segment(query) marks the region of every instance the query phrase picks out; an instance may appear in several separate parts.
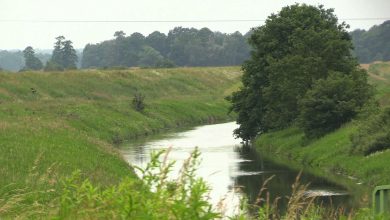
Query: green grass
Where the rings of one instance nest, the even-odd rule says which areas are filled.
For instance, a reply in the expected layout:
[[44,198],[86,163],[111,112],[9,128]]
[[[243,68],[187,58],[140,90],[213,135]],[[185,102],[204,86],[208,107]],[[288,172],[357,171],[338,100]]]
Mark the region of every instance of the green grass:
[[[83,177],[89,179],[92,183],[107,186],[119,183],[122,178],[134,175],[129,165],[124,161],[115,148],[114,144],[126,140],[131,141],[138,137],[160,132],[166,129],[189,125],[203,124],[219,121],[232,120],[227,114],[228,103],[224,99],[225,95],[239,85],[240,67],[224,67],[222,68],[185,68],[163,69],[101,70],[80,70],[61,72],[46,72],[0,73],[0,189],[10,184],[19,187],[25,186],[27,177],[33,168],[38,176],[55,169],[51,182],[57,182],[77,169],[81,171]],[[145,95],[146,109],[143,113],[133,110],[131,105],[132,99],[136,91]],[[32,92],[32,87],[36,92]]]
[[381,104],[382,105],[386,105],[386,106],[390,105],[390,62],[381,62],[377,63],[374,63],[369,66],[368,70],[370,74],[371,77],[369,79],[372,84],[376,87],[377,91],[377,92],[376,96]]
[[[379,152],[368,156],[359,155],[351,153],[352,144],[350,138],[351,134],[357,131],[359,125],[359,121],[354,121],[345,125],[341,128],[321,138],[308,142],[303,139],[304,135],[302,131],[295,127],[291,127],[280,131],[270,132],[263,135],[256,140],[255,144],[257,149],[271,158],[282,163],[286,163],[300,168],[304,167],[308,167],[321,175],[329,177],[329,174],[338,173],[347,176],[352,176],[357,178],[356,182],[362,182],[369,186],[388,184],[390,183],[390,166],[388,166],[390,158],[390,151]],[[370,73],[370,83],[374,85],[377,91],[376,96],[382,107],[390,105],[390,62],[386,63],[377,63],[373,64],[369,67]],[[337,175],[334,179],[338,178],[337,182],[341,182]],[[374,76],[381,76],[379,78]]]

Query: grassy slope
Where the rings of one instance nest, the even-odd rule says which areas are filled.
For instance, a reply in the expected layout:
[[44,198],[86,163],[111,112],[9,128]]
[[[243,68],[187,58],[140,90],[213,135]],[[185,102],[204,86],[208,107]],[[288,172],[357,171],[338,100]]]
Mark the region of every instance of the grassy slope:
[[[349,176],[353,176],[370,185],[390,184],[390,166],[388,166],[390,158],[390,150],[365,157],[364,156],[350,155],[349,153],[351,145],[350,136],[357,128],[356,122],[350,122],[343,127],[319,139],[305,145],[302,140],[303,134],[300,130],[294,127],[279,131],[267,133],[256,140],[256,145],[258,150],[283,163],[294,163],[300,167],[308,165],[324,175],[331,173],[342,173]],[[390,62],[386,63],[377,63],[370,66],[370,82],[376,86],[377,90],[377,97],[382,106],[390,105]]]
[[[50,170],[51,165],[55,171],[52,182],[56,182],[58,178],[69,174],[79,168],[83,174],[94,182],[104,185],[116,183],[123,177],[130,175],[129,166],[114,149],[112,143],[125,139],[130,139],[181,125],[198,124],[226,120],[230,117],[226,115],[228,105],[223,98],[238,86],[240,73],[239,66],[219,68],[139,69],[135,70],[86,70],[48,73],[38,72],[27,72],[18,74],[0,73],[0,189],[8,184],[24,185],[29,174],[36,173],[40,175]],[[144,113],[135,112],[131,106],[131,101],[136,90],[144,94],[147,106]],[[37,91],[34,94],[31,88]]]

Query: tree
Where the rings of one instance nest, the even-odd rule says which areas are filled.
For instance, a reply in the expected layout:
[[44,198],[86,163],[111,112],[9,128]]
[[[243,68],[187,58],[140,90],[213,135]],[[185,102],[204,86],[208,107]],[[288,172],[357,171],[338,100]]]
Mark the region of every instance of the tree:
[[156,50],[149,46],[144,46],[143,50],[140,52],[138,56],[139,56],[138,66],[145,67],[153,67],[157,66],[157,64],[162,62],[164,59],[162,55]]
[[154,31],[146,37],[146,43],[153,48],[158,51],[164,56],[166,56],[168,53],[168,46],[166,41],[167,37],[165,34],[157,31]]
[[259,134],[275,129],[280,129],[288,126],[295,122],[299,115],[298,102],[314,84],[318,79],[326,79],[331,72],[338,72],[345,75],[351,75],[358,67],[358,62],[351,56],[352,45],[350,37],[346,30],[349,26],[344,23],[338,24],[338,20],[331,9],[325,9],[321,6],[317,7],[304,4],[297,4],[285,7],[278,13],[270,15],[264,25],[255,29],[250,37],[249,42],[252,47],[251,58],[243,64],[242,88],[228,99],[233,103],[230,110],[238,113],[237,121],[240,126],[235,132],[236,136],[241,138],[245,141],[251,140]]
[[114,37],[117,39],[121,39],[125,38],[125,34],[126,36],[125,31],[124,33],[121,29],[121,31],[117,31],[114,33]]
[[62,43],[62,64],[65,69],[75,69],[77,68],[76,65],[78,58],[75,50],[72,45],[72,41],[68,40],[67,40]]
[[56,70],[71,69],[75,69],[78,58],[76,52],[77,51],[73,48],[72,41],[68,40],[66,40],[64,36],[58,36],[55,43],[54,48],[51,59],[47,62],[48,66],[44,68],[46,69],[44,70]]
[[30,45],[23,50],[23,54],[25,61],[25,68],[24,66],[23,70],[39,70],[43,68],[43,65],[41,61],[35,56],[35,52],[33,48]]
[[52,57],[50,61],[53,63],[55,63],[60,66],[64,66],[62,64],[63,57],[62,48],[63,42],[65,39],[65,37],[63,36],[59,36],[55,38],[56,40],[54,47],[53,54],[52,52]]

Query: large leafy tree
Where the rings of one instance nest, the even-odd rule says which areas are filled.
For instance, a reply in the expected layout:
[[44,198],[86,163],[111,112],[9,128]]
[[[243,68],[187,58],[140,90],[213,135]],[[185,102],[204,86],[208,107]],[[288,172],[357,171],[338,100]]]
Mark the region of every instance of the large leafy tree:
[[43,68],[43,64],[42,64],[41,60],[40,60],[35,56],[35,52],[33,48],[30,45],[23,50],[23,54],[25,61],[25,67],[22,69],[27,70],[39,70]]
[[272,129],[277,129],[285,127],[296,121],[299,115],[298,102],[318,79],[326,79],[331,72],[337,72],[343,75],[349,75],[357,69],[358,64],[351,54],[352,44],[347,31],[348,26],[344,23],[339,24],[337,18],[333,13],[333,9],[325,9],[321,6],[317,7],[304,4],[297,4],[283,8],[278,14],[270,15],[264,25],[255,29],[250,37],[249,42],[252,47],[251,58],[243,64],[244,75],[242,79],[243,85],[241,89],[228,98],[232,103],[231,111],[239,113],[237,121],[240,126],[234,134],[246,141],[250,140],[259,134]]

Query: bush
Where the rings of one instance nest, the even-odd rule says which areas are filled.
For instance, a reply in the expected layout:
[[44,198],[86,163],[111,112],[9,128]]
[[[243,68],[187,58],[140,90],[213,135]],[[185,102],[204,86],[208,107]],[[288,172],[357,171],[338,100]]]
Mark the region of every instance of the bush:
[[381,113],[373,115],[368,120],[361,122],[357,132],[351,135],[352,149],[352,153],[368,155],[375,152],[384,150],[390,148],[390,107],[384,109]]
[[145,103],[144,102],[145,96],[139,92],[136,92],[134,95],[132,102],[132,105],[134,109],[135,110],[139,112],[142,112],[143,111],[145,107]]
[[47,62],[44,68],[44,71],[64,71],[64,68],[60,65],[52,61],[47,61]]
[[172,68],[176,67],[175,63],[172,61],[168,59],[162,59],[164,60],[160,60],[156,63],[155,67],[162,68]]
[[341,73],[335,72],[332,73],[325,79],[318,80],[299,102],[300,115],[299,119],[299,123],[304,132],[306,137],[311,138],[319,137],[340,127],[341,125],[350,120],[356,115],[371,96],[371,87],[366,82],[366,76],[364,72],[356,71],[350,75],[346,75]]

